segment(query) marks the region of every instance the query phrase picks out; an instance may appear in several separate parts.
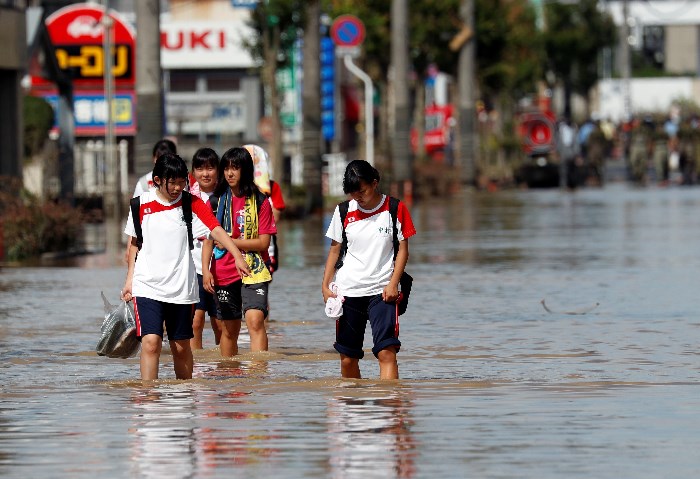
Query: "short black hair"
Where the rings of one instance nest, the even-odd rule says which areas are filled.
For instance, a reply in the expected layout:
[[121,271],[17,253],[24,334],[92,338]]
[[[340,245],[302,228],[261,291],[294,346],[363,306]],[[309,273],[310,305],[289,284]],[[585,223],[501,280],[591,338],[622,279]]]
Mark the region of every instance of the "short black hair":
[[[177,179],[189,179],[189,174],[186,163],[177,154],[166,153],[159,156],[157,159],[153,169],[153,178],[157,177],[161,180],[167,183],[168,180]],[[159,187],[162,185],[157,185],[155,186]]]
[[219,166],[219,156],[212,148],[204,147],[197,150],[194,154],[192,158],[192,170],[206,165],[210,165],[218,170]]
[[152,156],[157,159],[162,155],[168,153],[173,154],[177,154],[177,148],[174,142],[168,139],[162,139],[155,143],[153,148],[153,152]]
[[374,168],[371,164],[364,160],[353,160],[347,165],[343,179],[343,190],[345,194],[349,194],[359,191],[361,187],[360,181],[370,184],[375,180],[380,181],[380,176],[378,170]]

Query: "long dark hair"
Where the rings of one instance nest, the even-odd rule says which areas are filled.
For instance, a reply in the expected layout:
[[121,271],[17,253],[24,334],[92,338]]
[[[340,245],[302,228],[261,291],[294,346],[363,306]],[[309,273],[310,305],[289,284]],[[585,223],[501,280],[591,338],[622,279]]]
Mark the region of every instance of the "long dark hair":
[[219,166],[218,185],[214,194],[221,197],[229,186],[225,176],[225,169],[229,167],[240,169],[241,173],[239,185],[240,191],[245,197],[249,197],[255,194],[259,190],[254,181],[254,166],[252,158],[249,152],[244,147],[233,147],[228,150],[222,155]]
[[378,170],[376,169],[365,160],[352,160],[347,166],[344,174],[343,183],[343,190],[345,194],[355,193],[361,189],[360,181],[370,184],[375,180],[380,181],[380,176]]
[[177,179],[188,179],[188,169],[184,160],[178,155],[170,153],[166,153],[159,156],[156,161],[153,170],[154,181],[157,176],[163,183],[155,185],[159,188],[163,185],[167,185],[168,180]]

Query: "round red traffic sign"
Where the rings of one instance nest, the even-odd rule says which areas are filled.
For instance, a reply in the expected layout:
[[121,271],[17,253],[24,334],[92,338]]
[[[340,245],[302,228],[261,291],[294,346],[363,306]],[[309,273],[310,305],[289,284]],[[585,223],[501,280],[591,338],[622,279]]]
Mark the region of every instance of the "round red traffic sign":
[[330,35],[337,47],[357,47],[363,43],[365,36],[365,28],[363,23],[360,19],[353,15],[342,15],[335,19],[331,27]]

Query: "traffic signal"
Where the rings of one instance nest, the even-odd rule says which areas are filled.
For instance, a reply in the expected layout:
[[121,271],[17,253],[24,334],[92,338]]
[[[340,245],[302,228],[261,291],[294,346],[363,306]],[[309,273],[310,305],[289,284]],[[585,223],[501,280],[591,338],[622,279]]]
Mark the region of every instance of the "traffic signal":
[[320,45],[320,71],[321,127],[323,136],[325,140],[333,140],[335,136],[335,54],[335,46],[333,40],[328,37],[322,37]]

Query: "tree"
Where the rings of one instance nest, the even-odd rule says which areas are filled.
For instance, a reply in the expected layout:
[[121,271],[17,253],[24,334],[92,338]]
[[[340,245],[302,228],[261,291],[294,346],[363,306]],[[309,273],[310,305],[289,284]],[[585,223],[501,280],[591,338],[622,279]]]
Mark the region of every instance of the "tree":
[[425,119],[425,85],[429,75],[430,66],[435,66],[437,70],[455,75],[458,74],[456,67],[459,53],[451,50],[448,45],[460,29],[462,24],[459,14],[461,0],[426,0],[422,2],[412,2],[410,6],[410,53],[412,65],[416,76],[414,95],[415,102],[414,121],[418,139],[417,155],[419,158],[425,156],[425,147],[423,142]]
[[261,62],[261,77],[271,111],[271,116],[273,136],[269,150],[273,170],[277,175],[281,175],[283,167],[282,129],[280,116],[282,99],[279,90],[276,77],[278,69],[288,64],[290,60],[289,55],[298,39],[300,29],[304,28],[303,2],[299,0],[265,0],[258,3],[251,17],[250,24],[256,35],[245,44],[253,56]]
[[54,122],[54,112],[50,104],[41,98],[25,95],[23,101],[24,133],[24,157],[28,159],[42,151],[50,130]]
[[303,68],[304,78],[302,96],[302,136],[302,149],[304,169],[304,184],[306,188],[306,199],[305,210],[307,214],[323,209],[323,200],[321,178],[321,114],[320,91],[320,17],[321,9],[320,0],[309,0],[306,5],[307,27],[304,32],[303,59]]
[[613,46],[615,42],[615,26],[611,17],[597,8],[598,0],[583,0],[571,3],[548,2],[545,7],[545,31],[544,36],[549,68],[563,84],[565,97],[564,114],[571,117],[571,93],[578,93],[587,99],[590,90],[598,80],[597,58],[599,53],[603,48]]
[[537,81],[542,78],[542,65],[544,60],[541,36],[536,27],[536,13],[526,0],[476,0],[475,23],[477,47],[477,68],[478,82],[482,96],[487,103],[501,102],[501,107],[535,91]]

